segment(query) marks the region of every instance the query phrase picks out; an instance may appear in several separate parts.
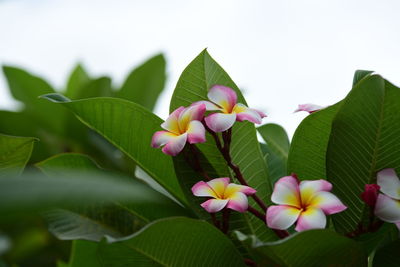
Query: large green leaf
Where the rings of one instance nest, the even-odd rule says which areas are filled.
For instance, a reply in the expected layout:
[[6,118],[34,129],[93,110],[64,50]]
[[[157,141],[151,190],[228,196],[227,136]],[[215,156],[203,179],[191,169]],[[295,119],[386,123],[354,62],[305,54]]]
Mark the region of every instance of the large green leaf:
[[[233,88],[236,92],[238,96],[238,102],[246,104],[246,102],[237,86],[228,75],[208,53],[205,49],[187,66],[179,79],[171,100],[170,107],[171,112],[180,106],[187,106],[196,101],[207,99],[207,93],[209,88],[216,84],[221,84]],[[268,171],[257,140],[256,131],[254,125],[248,122],[236,123],[233,130],[231,149],[231,154],[233,162],[239,166],[248,184],[257,190],[257,195],[266,202],[269,202],[269,198],[271,193],[271,186],[268,180]],[[196,145],[202,153],[201,162],[211,178],[220,177],[231,177],[233,176],[217,148],[212,137],[208,134],[206,143]],[[190,168],[186,162],[182,154],[178,157],[174,157],[174,163],[176,172],[179,180],[188,198],[191,202],[194,209],[204,218],[204,214],[202,215],[199,203],[202,199],[193,196],[190,189],[197,181],[205,179]],[[275,238],[274,233],[270,230],[260,221],[251,215],[245,219],[252,232],[264,240],[270,240]],[[255,206],[255,202],[250,198],[250,204]]]
[[49,84],[39,77],[32,75],[25,71],[14,67],[7,66],[3,66],[3,71],[9,86],[12,95],[16,99],[24,103],[27,114],[37,123],[42,127],[58,134],[63,134],[64,130],[64,121],[65,111],[59,107],[55,107],[42,99],[37,98],[41,95],[50,93],[54,93],[54,89]]
[[241,240],[248,246],[255,258],[259,266],[283,266],[292,267],[331,266],[367,266],[367,256],[364,252],[362,246],[355,241],[329,230],[311,230],[306,232],[297,233],[285,239],[268,243],[261,243],[246,236],[238,235]]
[[360,196],[364,189],[365,184],[375,183],[376,179],[376,172],[385,168],[395,168],[400,172],[400,143],[397,138],[400,134],[400,89],[391,84],[378,75],[370,75],[358,82],[343,102],[332,123],[332,129],[327,152],[327,170],[328,180],[334,184],[333,192],[348,206],[347,210],[334,216],[333,221],[336,228],[341,232],[349,232],[355,230],[360,222],[363,221],[363,215],[367,210]]
[[165,85],[166,75],[166,64],[164,56],[160,54],[151,58],[135,69],[131,72],[124,83],[121,88],[116,94],[117,97],[129,100],[140,104],[150,110],[154,108],[156,102]]
[[33,149],[34,143],[36,140],[35,138],[27,137],[17,137],[0,134],[0,178],[11,175],[14,176],[21,174],[30,158]]
[[134,160],[137,164],[175,197],[182,202],[186,203],[185,199],[176,178],[171,158],[150,146],[152,136],[159,128],[162,120],[138,104],[121,99],[111,98],[96,98],[72,101],[60,95],[52,94],[44,97],[54,102],[61,103],[75,113],[80,120],[103,136],[122,151]]
[[275,124],[271,123],[258,127],[257,129],[267,144],[263,147],[266,153],[266,160],[268,165],[269,175],[270,180],[273,185],[276,181],[276,180],[283,176],[287,175],[287,162],[290,144],[289,139],[286,132],[282,126]]
[[98,244],[99,243],[90,241],[82,240],[75,240],[72,246],[71,257],[69,263],[65,266],[72,267],[97,267],[101,266],[100,261],[100,260],[97,254],[98,248]]
[[52,208],[61,208],[81,206],[83,202],[87,205],[104,204],[118,202],[125,205],[132,203],[140,203],[144,205],[152,203],[160,194],[141,182],[135,180],[131,178],[125,178],[101,172],[83,172],[69,171],[62,174],[58,173],[49,177],[42,174],[26,172],[19,177],[8,175],[0,179],[0,193],[1,197],[0,206],[0,220],[8,220],[12,215],[16,215],[46,210]]
[[[96,241],[100,241],[104,235],[115,237],[121,237],[132,233],[139,229],[142,225],[156,219],[172,216],[179,216],[190,215],[182,207],[163,195],[154,191],[152,194],[152,201],[147,203],[135,202],[124,204],[115,203],[106,205],[85,205],[69,210],[62,210],[58,209],[46,213],[46,218],[49,223],[49,230],[60,239],[83,239]],[[54,176],[61,175],[64,171],[69,169],[82,171],[100,171],[95,163],[89,157],[78,154],[61,154],[39,163],[36,165],[49,176]],[[147,191],[153,191],[149,187]]]
[[218,230],[206,222],[185,218],[173,218],[160,220],[150,225],[128,239],[122,241],[109,244],[104,242],[100,244],[99,255],[103,266],[192,266],[244,266],[243,259],[230,240]]
[[342,102],[340,102],[332,106],[323,109],[317,112],[311,114],[306,117],[297,128],[293,137],[288,156],[288,173],[296,173],[301,180],[327,179],[326,168],[326,153],[331,130],[332,121]]
[[400,258],[399,254],[400,248],[400,239],[397,240],[392,242],[388,244],[377,250],[375,256],[374,254],[373,262],[373,266],[376,267],[382,267],[380,266],[389,267],[396,267],[400,266]]

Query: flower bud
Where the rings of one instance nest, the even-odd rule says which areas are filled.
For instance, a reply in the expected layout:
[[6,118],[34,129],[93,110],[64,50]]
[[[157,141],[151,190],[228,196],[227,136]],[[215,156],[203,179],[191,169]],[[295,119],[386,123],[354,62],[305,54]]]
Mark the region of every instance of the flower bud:
[[365,186],[365,190],[361,195],[362,200],[369,206],[374,207],[376,203],[378,195],[380,188],[380,186],[376,184],[366,184]]

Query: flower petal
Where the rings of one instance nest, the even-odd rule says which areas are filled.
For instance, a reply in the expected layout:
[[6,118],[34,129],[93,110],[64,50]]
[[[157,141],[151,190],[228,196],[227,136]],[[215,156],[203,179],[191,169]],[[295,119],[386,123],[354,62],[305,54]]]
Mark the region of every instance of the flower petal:
[[189,126],[189,123],[194,120],[196,120],[200,121],[203,119],[206,108],[205,104],[200,104],[196,105],[193,105],[188,107],[183,111],[181,113],[178,119],[179,128],[181,132],[182,133],[187,131]]
[[314,104],[299,104],[297,109],[293,112],[305,111],[310,113],[310,114],[317,111],[321,110],[323,107],[324,109],[324,107]]
[[182,106],[181,106],[171,113],[164,123],[161,124],[161,127],[166,130],[179,135],[180,133],[178,122],[178,119],[180,115],[185,108]]
[[224,195],[225,190],[228,185],[230,181],[230,178],[226,177],[222,177],[224,178],[217,178],[207,182],[207,184],[211,187],[218,197],[222,198]]
[[321,209],[315,208],[309,208],[301,213],[297,222],[295,230],[299,232],[311,229],[321,229],[325,228],[326,224],[326,217],[324,213]]
[[181,152],[185,145],[187,140],[187,133],[185,133],[175,137],[172,139],[163,147],[162,152],[169,155],[174,156],[175,156]]
[[201,205],[206,211],[210,213],[214,213],[219,211],[223,209],[227,204],[230,201],[226,199],[210,199],[201,204]]
[[400,222],[396,222],[398,223],[395,223],[397,227],[399,230],[400,232]]
[[239,212],[244,212],[247,210],[248,206],[248,201],[247,197],[244,193],[238,192],[236,192],[229,197],[229,201],[227,207],[228,208],[235,210]]
[[233,110],[237,115],[237,119],[238,121],[242,121],[246,120],[254,123],[259,124],[262,122],[262,118],[258,112],[256,110],[249,108],[242,104],[238,103],[238,105],[237,103],[233,109]]
[[329,192],[323,191],[316,193],[312,198],[310,202],[308,207],[311,207],[318,208],[322,209],[324,213],[328,215],[338,213],[348,208],[333,194]]
[[299,189],[298,181],[295,177],[291,176],[287,176],[280,178],[275,184],[273,192],[271,198],[272,202],[276,203],[277,204],[288,205],[300,208],[301,206],[300,194]]
[[226,112],[230,113],[235,105],[237,101],[237,96],[234,90],[228,87],[220,85],[214,85],[209,91],[207,97],[213,102],[223,108]]
[[213,131],[216,132],[222,132],[227,130],[232,127],[234,123],[236,120],[236,114],[213,113],[205,118],[206,125]]
[[380,187],[381,192],[382,192],[388,196],[392,197],[392,198],[400,200],[400,181],[394,169],[393,168],[389,168],[387,169],[381,170],[377,175],[377,183],[381,188]]
[[325,180],[322,179],[318,180],[307,180],[301,181],[299,186],[300,188],[301,199],[303,204],[307,205],[315,193],[322,191],[331,191],[332,187],[332,184]]
[[248,186],[241,185],[232,183],[231,183],[226,187],[225,191],[224,196],[228,198],[237,192],[245,193],[243,194],[247,195],[251,195],[257,192],[256,191],[256,190]]
[[208,111],[212,111],[221,110],[221,107],[220,107],[209,101],[201,100],[203,101],[198,101],[193,103],[191,106],[200,104],[204,104],[206,106],[206,110]]
[[389,222],[396,223],[400,221],[400,201],[389,197],[383,194],[379,194],[378,197],[376,204],[374,214],[379,218],[384,221]]
[[187,132],[188,134],[188,141],[190,144],[201,143],[206,142],[205,131],[204,125],[199,121],[195,120],[189,123]]
[[216,198],[217,196],[210,186],[205,182],[204,181],[200,181],[197,183],[191,188],[193,195],[201,197],[211,197]]
[[176,134],[165,131],[158,131],[153,135],[151,145],[154,148],[158,148],[164,145],[170,141],[177,136]]
[[275,229],[284,230],[288,228],[295,223],[299,216],[301,211],[299,209],[289,206],[283,205],[280,205],[276,206],[271,206],[267,209],[266,220],[268,227]]

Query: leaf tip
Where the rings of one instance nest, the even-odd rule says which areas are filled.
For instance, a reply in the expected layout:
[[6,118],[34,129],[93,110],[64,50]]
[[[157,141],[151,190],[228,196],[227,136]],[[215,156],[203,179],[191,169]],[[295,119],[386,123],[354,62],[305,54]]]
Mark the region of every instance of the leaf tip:
[[72,101],[68,98],[60,94],[56,93],[50,93],[52,94],[47,94],[39,96],[39,98],[48,100],[52,102],[59,103],[70,102]]

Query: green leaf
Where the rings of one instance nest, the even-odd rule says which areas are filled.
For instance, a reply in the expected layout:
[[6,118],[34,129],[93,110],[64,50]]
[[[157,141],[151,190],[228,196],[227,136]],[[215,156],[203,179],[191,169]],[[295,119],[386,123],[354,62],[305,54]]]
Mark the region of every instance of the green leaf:
[[164,56],[160,54],[151,58],[140,66],[133,70],[129,75],[119,91],[116,94],[117,97],[125,99],[131,101],[135,102],[143,106],[149,110],[153,109],[157,100],[165,85],[166,75],[166,64]]
[[[221,84],[233,88],[236,92],[238,96],[238,102],[246,104],[241,92],[228,75],[208,53],[205,49],[187,66],[179,79],[171,100],[170,107],[171,112],[181,106],[187,106],[196,101],[203,100],[207,100],[207,93],[209,88],[216,84]],[[248,122],[237,122],[233,128],[232,142],[231,147],[231,155],[233,162],[239,166],[248,184],[257,190],[257,195],[266,202],[269,202],[270,195],[272,191],[271,186],[268,180],[268,170],[259,146],[254,125]],[[224,160],[217,149],[213,139],[208,133],[206,143],[196,145],[202,153],[201,162],[210,177],[214,178],[219,177],[233,177]],[[175,171],[187,197],[192,204],[192,208],[203,218],[209,217],[202,212],[199,202],[203,199],[193,196],[190,189],[198,180],[205,180],[199,174],[194,172],[188,165],[185,160],[183,154],[178,157],[174,157]],[[247,216],[246,223],[254,234],[256,234],[264,240],[272,240],[276,238],[274,233],[269,229],[263,223],[253,216]],[[250,198],[250,204],[255,207],[255,202]]]
[[266,124],[257,128],[258,132],[259,132],[266,143],[265,149],[267,153],[266,161],[267,161],[269,173],[269,177],[272,184],[276,183],[276,180],[286,175],[287,175],[287,162],[290,144],[289,139],[285,130],[281,126],[276,124],[270,123],[271,124]]
[[128,239],[122,241],[109,244],[101,243],[99,249],[99,255],[103,266],[210,266],[245,266],[241,256],[232,243],[224,234],[206,222],[185,218],[173,218],[160,220],[148,226]]
[[[252,251],[259,266],[291,266],[295,267],[324,266],[367,266],[367,256],[364,252],[360,244],[346,237],[341,236],[330,230],[322,230],[318,229],[297,233],[285,239],[268,243],[255,242],[247,237],[240,237]],[[272,265],[271,261],[276,263]]]
[[[82,205],[71,210],[53,210],[44,214],[49,223],[49,230],[60,239],[66,240],[75,239],[82,239],[96,241],[100,241],[102,237],[106,235],[117,238],[131,234],[136,231],[144,224],[157,219],[172,216],[184,216],[190,214],[177,204],[163,195],[149,188],[145,189],[153,196],[152,200],[146,203],[134,202],[123,204],[117,203],[102,205]],[[68,169],[78,170],[81,172],[100,171],[97,166],[89,157],[78,154],[62,154],[53,157],[36,165],[45,173],[50,176],[62,175]]]
[[31,155],[33,149],[34,143],[36,140],[35,138],[27,137],[17,137],[5,135],[0,134],[0,179],[6,176],[11,175],[16,176],[22,173]]
[[3,66],[3,71],[9,86],[12,95],[16,99],[24,103],[25,109],[31,118],[42,127],[51,131],[62,135],[64,130],[64,120],[65,112],[59,107],[55,107],[42,99],[37,98],[41,95],[50,93],[54,93],[54,89],[49,84],[39,77],[32,75],[25,71],[14,67],[7,66]]
[[182,203],[186,202],[175,175],[171,157],[164,154],[160,151],[150,146],[152,136],[160,127],[162,120],[138,104],[121,99],[111,98],[98,98],[70,101],[64,97],[56,94],[52,94],[43,97],[49,100],[57,103],[61,103],[75,113],[81,121],[100,134],[135,161],[139,166]]
[[373,71],[363,70],[356,70],[356,71],[353,78],[353,87],[364,78],[368,76],[373,73]]
[[154,199],[158,198],[160,194],[142,183],[131,178],[127,178],[101,172],[83,172],[69,171],[49,177],[36,173],[25,173],[18,177],[8,175],[0,179],[0,193],[1,197],[0,206],[0,220],[6,220],[13,215],[17,215],[41,211],[53,208],[67,208],[81,206],[83,202],[87,205],[104,204],[117,202],[126,205],[133,203],[139,203],[143,205],[154,203]]
[[91,80],[89,76],[86,71],[81,64],[77,64],[76,66],[71,73],[67,83],[66,92],[65,90],[65,95],[70,98],[73,99],[79,98],[80,94],[82,90]]
[[376,173],[385,168],[394,168],[400,171],[400,144],[397,137],[400,133],[400,89],[391,84],[378,75],[372,75],[360,80],[344,100],[332,123],[332,129],[327,152],[327,168],[328,180],[334,184],[333,191],[349,208],[345,211],[333,216],[333,220],[336,230],[345,233],[355,230],[368,211],[360,197],[365,185],[376,182]]
[[288,173],[296,173],[301,180],[327,179],[326,168],[326,153],[330,136],[332,121],[342,102],[336,104],[309,115],[303,120],[296,130],[290,147],[288,159]]
[[97,267],[101,266],[99,259],[97,255],[98,245],[100,245],[96,242],[94,242],[83,240],[75,240],[73,243],[72,247],[71,256],[70,260],[67,266],[70,267]]
[[373,266],[375,267],[379,267],[383,266],[388,267],[395,267],[400,266],[400,259],[399,255],[400,247],[400,239],[397,240],[388,244],[377,250],[373,259]]

